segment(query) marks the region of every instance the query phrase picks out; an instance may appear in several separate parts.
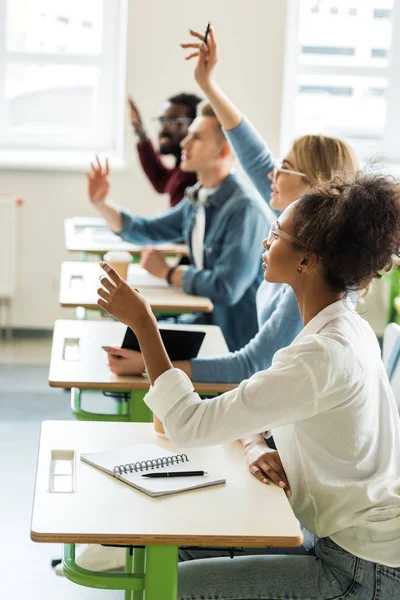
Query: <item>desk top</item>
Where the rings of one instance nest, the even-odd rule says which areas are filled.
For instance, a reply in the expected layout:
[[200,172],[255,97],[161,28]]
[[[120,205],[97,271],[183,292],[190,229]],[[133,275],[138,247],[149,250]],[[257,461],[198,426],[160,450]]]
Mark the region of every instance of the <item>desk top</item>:
[[[49,385],[53,387],[123,391],[138,390],[147,390],[150,384],[148,378],[144,376],[117,376],[110,371],[107,362],[107,354],[100,346],[121,346],[126,329],[125,325],[112,321],[107,322],[91,321],[58,320],[55,324],[49,375]],[[220,328],[216,326],[163,324],[162,328],[205,331],[206,335],[199,352],[199,357],[204,358],[208,357],[226,355],[229,351]],[[221,393],[235,388],[238,384],[194,383],[196,391],[204,393],[213,392]]]
[[[64,224],[66,245],[66,249],[70,251],[100,254],[104,254],[108,251],[127,251],[134,255],[139,255],[144,247],[124,241],[110,229],[105,220],[101,218],[73,217],[65,220]],[[188,256],[188,249],[186,245],[181,243],[169,243],[167,244],[154,244],[154,246],[165,254],[179,256]]]
[[[156,436],[150,423],[117,423],[62,421],[47,421],[42,424],[38,458],[31,528],[31,540],[39,542],[133,544],[244,546],[299,546],[302,542],[302,533],[283,490],[273,485],[263,485],[249,473],[244,463],[242,449],[239,442],[218,446],[185,450],[190,459],[200,463],[208,470],[227,478],[226,484],[153,499],[79,460],[80,453],[107,450],[113,448],[146,443],[154,443],[167,450],[178,451],[169,440]],[[52,493],[48,491],[51,450],[76,450],[76,491],[72,493]]]
[[[61,267],[60,290],[59,300],[62,307],[81,307],[99,310],[97,291],[99,287],[99,276],[104,273],[100,268],[97,262],[63,262]],[[133,264],[129,266],[128,280],[131,285],[137,287],[150,304],[154,312],[179,312],[184,313],[201,312],[208,313],[213,311],[213,304],[211,300],[205,297],[190,295],[172,287],[148,287],[135,284],[134,274],[137,266]]]

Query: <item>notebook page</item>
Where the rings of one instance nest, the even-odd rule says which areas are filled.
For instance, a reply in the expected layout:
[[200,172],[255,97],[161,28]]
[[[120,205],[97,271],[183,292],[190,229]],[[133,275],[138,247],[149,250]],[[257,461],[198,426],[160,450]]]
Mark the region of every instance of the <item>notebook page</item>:
[[[118,475],[118,479],[153,497],[167,495],[218,484],[225,483],[225,479],[214,475],[207,471],[207,475],[201,476],[194,476],[178,478],[147,478],[138,473],[131,473],[122,475]],[[168,472],[189,470],[182,465],[168,468]],[[197,470],[201,470],[198,465],[194,465],[192,462],[185,465],[190,465],[190,469]]]
[[172,472],[194,470],[203,470],[204,466],[188,460],[182,463],[130,473],[115,473],[113,467],[123,465],[166,457],[171,457],[182,452],[169,452],[153,444],[145,444],[137,446],[121,448],[99,453],[86,453],[81,455],[82,460],[114,476],[129,485],[151,496],[159,496],[176,493],[226,482],[224,478],[216,476],[208,471],[207,475],[176,478],[158,478],[154,479],[143,477],[143,473],[153,473],[165,471]]
[[167,451],[152,443],[113,449],[102,452],[88,453],[83,453],[80,459],[111,474],[114,474],[114,467],[139,462],[173,456],[177,453]]

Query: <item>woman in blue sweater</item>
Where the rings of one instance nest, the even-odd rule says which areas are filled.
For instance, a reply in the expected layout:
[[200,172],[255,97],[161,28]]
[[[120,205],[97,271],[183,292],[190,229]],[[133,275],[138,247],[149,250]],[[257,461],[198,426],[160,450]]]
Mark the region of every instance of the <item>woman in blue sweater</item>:
[[[214,80],[214,74],[218,59],[214,32],[211,30],[206,47],[200,43],[181,45],[195,50],[187,59],[199,57],[195,72],[196,80],[208,98],[220,122],[244,169],[254,185],[272,210],[278,215],[290,204],[316,184],[330,181],[336,173],[351,175],[357,170],[357,160],[351,148],[341,140],[320,135],[306,135],[295,141],[283,161],[275,161],[265,142],[249,122],[227,98]],[[236,383],[248,378],[255,373],[270,367],[275,352],[291,343],[303,327],[297,303],[293,292],[288,285],[262,282],[257,294],[257,307],[259,332],[246,346],[225,356],[179,362],[174,365],[185,371],[194,381]],[[114,348],[109,355],[110,369],[118,375],[139,374],[145,370],[142,354],[124,349]],[[202,40],[202,35],[191,31],[193,36]]]

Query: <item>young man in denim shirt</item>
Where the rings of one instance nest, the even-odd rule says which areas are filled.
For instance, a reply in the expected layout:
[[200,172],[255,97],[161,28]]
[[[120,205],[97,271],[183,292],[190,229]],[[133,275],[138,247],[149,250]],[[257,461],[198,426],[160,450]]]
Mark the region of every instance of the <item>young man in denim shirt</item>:
[[161,253],[154,247],[143,252],[141,264],[150,274],[167,279],[170,284],[190,294],[209,297],[214,302],[214,311],[209,315],[194,315],[190,322],[220,325],[230,351],[241,349],[258,331],[255,297],[263,275],[261,265],[262,241],[268,233],[269,221],[265,207],[256,191],[241,180],[232,170],[234,155],[210,106],[203,105],[198,116],[189,129],[188,135],[181,143],[182,153],[181,170],[197,172],[198,183],[186,191],[185,197],[179,205],[163,215],[152,218],[140,217],[120,208],[107,199],[109,185],[108,180],[109,168],[103,169],[99,163],[88,176],[89,182],[88,194],[91,201],[113,230],[125,240],[140,245],[166,243],[183,237],[189,248],[190,267],[178,266],[172,270]]

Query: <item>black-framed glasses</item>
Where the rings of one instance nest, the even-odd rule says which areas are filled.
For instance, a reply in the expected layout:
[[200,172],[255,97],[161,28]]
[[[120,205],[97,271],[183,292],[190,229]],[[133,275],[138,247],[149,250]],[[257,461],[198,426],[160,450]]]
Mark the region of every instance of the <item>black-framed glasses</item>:
[[279,236],[285,239],[293,242],[299,245],[304,248],[306,248],[306,246],[296,238],[287,233],[283,231],[279,228],[279,222],[275,220],[271,225],[267,238],[267,243],[269,247],[275,239],[276,240]]
[[193,119],[189,117],[168,117],[158,116],[160,117],[155,117],[151,120],[154,121],[161,127],[165,125],[176,128],[183,125],[190,125],[193,121]]

